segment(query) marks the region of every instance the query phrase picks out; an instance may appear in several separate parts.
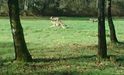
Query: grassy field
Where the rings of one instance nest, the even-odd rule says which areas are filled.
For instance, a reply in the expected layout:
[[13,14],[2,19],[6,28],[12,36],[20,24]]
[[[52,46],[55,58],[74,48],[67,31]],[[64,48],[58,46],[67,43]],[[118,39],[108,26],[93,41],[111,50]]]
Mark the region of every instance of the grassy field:
[[[25,19],[25,18],[21,20],[24,31],[26,42],[29,50],[34,60],[33,62],[25,63],[14,63],[10,62],[14,59],[14,51],[11,32],[9,23],[9,19],[1,18],[0,21],[0,75],[28,75],[26,74],[35,75],[84,75],[124,75],[124,44],[118,44],[114,45],[110,44],[109,35],[109,31],[107,21],[106,24],[107,44],[108,46],[108,55],[110,55],[110,59],[106,60],[104,60],[100,63],[99,64],[97,57],[96,59],[97,49],[97,41],[98,43],[97,36],[97,22],[92,22],[87,19],[89,18],[84,18],[70,17],[72,18],[66,17],[61,17],[62,21],[69,27],[67,29],[55,28],[50,28],[50,22],[47,18],[41,19],[43,18],[38,18],[32,19],[34,18]],[[124,30],[123,32],[124,26],[124,19],[114,19],[114,21],[117,33],[117,36],[120,42],[124,42]]]

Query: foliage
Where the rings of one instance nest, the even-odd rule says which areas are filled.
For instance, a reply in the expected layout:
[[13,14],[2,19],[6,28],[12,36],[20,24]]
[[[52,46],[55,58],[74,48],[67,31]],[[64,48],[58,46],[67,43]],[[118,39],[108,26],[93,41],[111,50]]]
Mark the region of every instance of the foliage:
[[[62,16],[60,15],[73,16],[97,16],[97,0],[19,0],[21,12],[20,14],[22,15],[26,14],[27,16],[38,15],[58,15]],[[124,11],[124,3],[123,5],[124,1],[122,0],[113,0],[112,5],[112,14],[115,15],[119,16],[124,15],[123,13]],[[0,11],[1,15],[7,15],[8,13],[7,5],[5,4],[7,4],[7,0],[0,0]],[[25,11],[25,7],[26,5],[26,9]]]

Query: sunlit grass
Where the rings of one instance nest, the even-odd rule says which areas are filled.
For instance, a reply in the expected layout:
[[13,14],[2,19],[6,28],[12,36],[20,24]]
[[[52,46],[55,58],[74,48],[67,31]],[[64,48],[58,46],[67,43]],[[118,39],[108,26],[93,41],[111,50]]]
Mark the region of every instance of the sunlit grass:
[[[103,60],[102,63],[99,63],[97,57],[96,59],[97,49],[97,41],[98,43],[97,36],[98,36],[97,31],[97,22],[92,22],[87,19],[89,18],[73,18],[61,17],[62,21],[69,27],[67,29],[55,28],[50,28],[50,22],[48,18],[48,17],[44,18],[38,18],[32,19],[34,18],[26,19],[22,19],[22,24],[24,31],[26,42],[29,50],[34,60],[34,62],[28,63],[22,63],[16,64],[11,62],[14,58],[14,51],[12,39],[11,31],[8,19],[0,19],[0,67],[1,75],[5,74],[9,75],[14,74],[20,74],[25,75],[23,74],[42,75],[40,74],[47,75],[54,75],[52,74],[61,75],[80,75],[84,74],[93,75],[106,75],[121,74],[123,75],[124,69],[124,45],[122,44],[112,45],[108,42],[110,42],[109,37],[109,29],[106,21],[106,31],[107,37],[108,51],[108,55],[111,55],[111,58],[107,60]],[[124,24],[123,19],[119,19],[117,20],[115,19],[114,21],[119,41],[122,42],[124,41],[124,37],[123,24]]]

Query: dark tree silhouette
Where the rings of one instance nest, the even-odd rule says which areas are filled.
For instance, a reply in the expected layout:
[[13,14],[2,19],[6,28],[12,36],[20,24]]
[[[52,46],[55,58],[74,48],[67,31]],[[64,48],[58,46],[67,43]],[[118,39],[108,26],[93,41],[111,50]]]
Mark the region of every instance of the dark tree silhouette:
[[105,0],[98,0],[98,57],[102,58],[106,58],[107,56],[107,50],[106,39],[105,26],[105,11],[104,13],[105,7]]
[[25,41],[23,31],[23,29],[20,22],[19,11],[19,9],[18,0],[8,0],[9,13],[10,21],[11,29],[14,43],[15,53],[15,60],[18,61],[31,61],[32,59],[32,58],[29,52],[28,51]]
[[108,21],[110,32],[110,39],[112,43],[117,43],[118,41],[116,35],[116,33],[113,21],[111,11],[111,0],[108,0],[108,13],[107,18],[108,16]]

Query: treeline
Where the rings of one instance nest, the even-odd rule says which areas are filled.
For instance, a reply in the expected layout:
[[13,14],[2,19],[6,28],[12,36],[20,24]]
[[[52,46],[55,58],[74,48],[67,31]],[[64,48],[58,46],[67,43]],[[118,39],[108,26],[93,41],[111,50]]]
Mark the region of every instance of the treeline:
[[[46,16],[50,15],[69,16],[97,16],[97,2],[99,1],[95,0],[19,0],[20,10],[20,14],[24,16],[37,16],[41,15],[39,16],[48,15]],[[124,16],[124,8],[123,10],[124,6],[124,0],[113,0],[112,5],[112,14],[116,16]],[[8,11],[7,0],[0,0],[0,14],[1,16],[5,16],[8,15]],[[107,0],[106,0],[106,2],[107,4]]]

